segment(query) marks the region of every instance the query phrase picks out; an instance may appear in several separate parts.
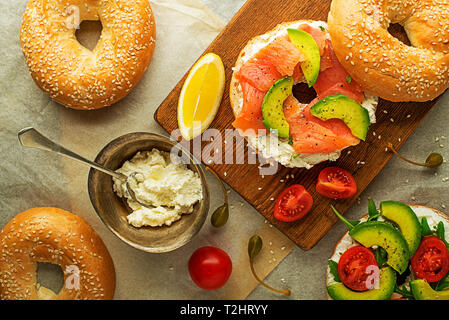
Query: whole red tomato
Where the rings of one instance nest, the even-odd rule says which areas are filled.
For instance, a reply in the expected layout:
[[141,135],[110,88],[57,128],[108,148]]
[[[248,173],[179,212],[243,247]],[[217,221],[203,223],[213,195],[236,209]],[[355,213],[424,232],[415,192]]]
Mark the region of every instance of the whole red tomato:
[[224,251],[218,248],[210,246],[206,246],[196,250],[191,257],[188,264],[190,274],[192,279],[198,287],[207,290],[215,290],[221,288],[228,280],[232,271],[232,262],[228,254]]

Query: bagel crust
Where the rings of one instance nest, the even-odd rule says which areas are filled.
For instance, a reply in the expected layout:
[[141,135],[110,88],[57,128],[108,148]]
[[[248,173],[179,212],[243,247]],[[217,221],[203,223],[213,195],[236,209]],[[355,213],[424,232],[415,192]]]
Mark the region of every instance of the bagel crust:
[[[55,101],[69,108],[84,110],[99,109],[113,104],[123,98],[136,86],[150,64],[155,44],[155,28],[154,17],[148,0],[131,1],[121,0],[30,0],[23,17],[21,32],[21,46],[30,72],[37,85]],[[92,52],[77,41],[73,24],[74,14],[79,12],[79,22],[86,20],[100,20],[103,27],[102,34],[95,48]]]
[[[328,20],[329,30],[336,55],[340,62],[350,75],[354,79],[368,91],[380,97],[394,102],[405,101],[413,101],[422,102],[434,99],[443,93],[449,86],[449,1],[426,0],[333,0]],[[412,45],[408,46],[388,33],[388,26],[397,22],[403,26]]]
[[[14,217],[0,232],[0,300],[33,300],[44,299],[43,295],[51,290],[38,287],[36,271],[37,262],[53,263],[60,266],[64,273],[64,286],[55,297],[52,293],[51,298],[57,300],[103,300],[112,299],[115,291],[115,272],[113,262],[106,247],[95,231],[81,218],[69,212],[55,208],[34,208],[21,213]],[[67,286],[73,276],[73,268],[79,269],[79,288]]]

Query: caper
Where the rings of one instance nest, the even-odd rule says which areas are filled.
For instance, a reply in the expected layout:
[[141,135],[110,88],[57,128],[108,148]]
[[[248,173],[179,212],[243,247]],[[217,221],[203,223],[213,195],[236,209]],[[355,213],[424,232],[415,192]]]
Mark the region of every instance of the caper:
[[211,219],[211,223],[214,227],[218,228],[223,226],[227,223],[229,216],[229,207],[227,204],[223,204],[223,205],[217,208],[212,215]]
[[431,153],[427,158],[425,163],[427,167],[431,168],[435,168],[440,166],[443,162],[443,158],[441,154],[437,153]]
[[220,183],[223,191],[225,201],[223,205],[217,208],[214,212],[211,217],[211,223],[214,227],[218,228],[222,227],[227,223],[229,216],[229,209],[227,191],[222,181],[219,177],[215,171],[208,167],[206,167],[206,170],[210,171],[216,178]]
[[280,290],[273,288],[265,283],[265,282],[258,277],[255,271],[254,266],[254,261],[257,256],[260,252],[263,246],[263,242],[260,236],[256,235],[254,235],[249,239],[248,246],[248,253],[250,261],[250,265],[251,271],[256,280],[262,285],[271,291],[289,296],[292,292],[288,289],[284,290]]
[[443,158],[441,154],[437,153],[431,153],[427,158],[425,163],[420,163],[413,161],[410,160],[400,155],[391,143],[386,144],[390,150],[397,156],[401,159],[405,161],[414,165],[426,167],[431,168],[436,168],[440,166],[443,162]]
[[260,236],[256,235],[254,235],[249,239],[248,246],[248,253],[251,261],[253,261],[255,258],[260,252],[263,246],[263,242]]

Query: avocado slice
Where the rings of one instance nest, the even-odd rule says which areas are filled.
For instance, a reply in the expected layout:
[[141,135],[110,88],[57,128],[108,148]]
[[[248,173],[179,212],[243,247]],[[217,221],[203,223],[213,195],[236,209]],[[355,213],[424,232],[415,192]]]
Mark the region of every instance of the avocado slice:
[[263,123],[268,130],[277,130],[277,135],[282,138],[289,138],[289,125],[285,118],[283,110],[283,104],[286,99],[292,94],[293,82],[293,77],[287,77],[277,81],[270,89],[265,96],[262,105],[262,109]]
[[381,215],[385,218],[393,222],[398,226],[400,231],[404,237],[408,244],[409,249],[410,257],[412,257],[418,248],[421,240],[421,225],[418,218],[415,213],[410,207],[403,203],[395,201],[385,201],[380,204]]
[[388,300],[392,295],[394,291],[396,282],[396,274],[394,270],[390,267],[385,267],[379,270],[379,289],[373,289],[363,292],[359,292],[353,291],[348,288],[342,283],[338,283],[328,286],[327,289],[329,296],[335,300]]
[[312,115],[324,121],[332,119],[341,119],[349,128],[354,136],[365,142],[370,125],[370,119],[368,110],[352,99],[342,94],[335,94],[327,97],[321,100],[313,106],[311,107],[310,111]]
[[350,232],[351,237],[363,245],[368,248],[377,245],[383,248],[388,253],[387,264],[399,273],[402,274],[407,269],[410,256],[407,242],[406,241],[401,233],[391,225],[385,222],[373,221],[361,223],[354,227]]
[[432,288],[427,281],[422,279],[417,279],[419,280],[413,280],[410,282],[410,286],[413,294],[416,300],[449,300],[449,290],[437,291]]
[[301,68],[309,87],[312,87],[316,82],[319,75],[321,64],[321,57],[318,45],[312,36],[308,33],[302,30],[296,29],[287,29],[288,34],[292,43],[301,51],[305,57],[305,61],[301,63]]

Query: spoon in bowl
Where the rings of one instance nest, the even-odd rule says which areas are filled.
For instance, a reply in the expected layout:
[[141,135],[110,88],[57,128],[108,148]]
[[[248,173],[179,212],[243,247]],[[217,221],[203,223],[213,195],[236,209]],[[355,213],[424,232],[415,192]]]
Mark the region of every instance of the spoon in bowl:
[[19,131],[18,135],[19,141],[22,146],[32,148],[54,152],[85,164],[93,168],[111,176],[124,182],[126,187],[126,192],[128,193],[132,200],[141,205],[148,208],[155,208],[152,205],[141,200],[138,200],[130,185],[131,180],[136,184],[138,183],[136,178],[137,172],[134,172],[127,176],[123,174],[106,168],[95,162],[90,161],[71,151],[55,143],[44,136],[35,129],[30,127],[31,128],[25,128]]

